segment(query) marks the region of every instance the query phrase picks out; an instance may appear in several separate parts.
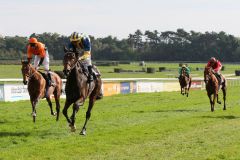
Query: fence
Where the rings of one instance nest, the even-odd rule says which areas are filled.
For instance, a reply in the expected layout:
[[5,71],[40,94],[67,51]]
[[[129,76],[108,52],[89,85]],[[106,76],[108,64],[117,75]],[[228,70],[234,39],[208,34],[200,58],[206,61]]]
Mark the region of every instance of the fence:
[[[178,79],[174,78],[107,78],[103,79],[103,85],[102,87],[104,96],[109,96],[117,94],[140,93],[158,92],[169,91],[179,91],[180,89]],[[24,100],[29,99],[28,90],[27,91],[27,86],[22,84],[22,79],[0,79],[0,92],[0,101],[11,101]],[[196,90],[200,90],[205,88],[205,85],[202,78],[193,78],[191,89]],[[227,78],[228,86],[239,86],[240,84],[240,78]],[[65,93],[61,94],[61,98],[65,98]],[[65,83],[66,81],[67,80],[63,79],[64,84],[63,87],[65,87]]]

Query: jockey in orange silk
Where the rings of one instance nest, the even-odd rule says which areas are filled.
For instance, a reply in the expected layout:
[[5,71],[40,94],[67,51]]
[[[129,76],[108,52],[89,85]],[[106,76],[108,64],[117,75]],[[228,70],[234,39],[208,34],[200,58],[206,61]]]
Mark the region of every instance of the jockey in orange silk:
[[33,56],[34,54],[34,66],[37,71],[42,64],[44,67],[44,69],[48,76],[48,84],[49,86],[53,85],[54,87],[54,82],[52,82],[51,76],[49,70],[49,56],[48,51],[44,44],[40,42],[35,38],[30,38],[29,41],[29,43],[27,47],[27,54],[28,62],[30,63]]

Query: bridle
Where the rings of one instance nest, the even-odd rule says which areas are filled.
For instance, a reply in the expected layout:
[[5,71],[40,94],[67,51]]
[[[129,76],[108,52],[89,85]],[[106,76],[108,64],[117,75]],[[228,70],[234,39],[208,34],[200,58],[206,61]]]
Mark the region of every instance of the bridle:
[[[69,64],[68,62],[67,65],[71,68],[66,70],[65,68],[64,71],[63,71],[66,75],[67,71],[69,74],[73,68],[74,69],[78,63],[82,64],[81,61],[80,62],[76,56],[74,62]],[[64,66],[65,67],[65,57],[63,62]],[[73,54],[75,53],[71,52],[67,52],[66,54],[70,53]],[[68,60],[67,59],[67,61],[68,61]]]
[[34,72],[32,68],[31,70],[31,65],[29,64],[27,64],[28,69],[26,70],[25,68],[23,69],[22,70],[23,75],[28,78],[26,81],[26,82],[30,80],[34,75],[37,71],[38,70],[34,70]]
[[[204,81],[206,84],[210,81],[211,77],[211,76],[213,73],[212,72],[212,68],[205,68],[204,75]],[[207,73],[206,71],[207,69]]]

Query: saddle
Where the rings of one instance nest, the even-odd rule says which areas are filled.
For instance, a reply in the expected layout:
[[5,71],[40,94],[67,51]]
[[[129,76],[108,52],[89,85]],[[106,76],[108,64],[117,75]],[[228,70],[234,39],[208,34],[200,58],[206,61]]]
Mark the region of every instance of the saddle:
[[214,74],[218,81],[218,82],[220,86],[223,82],[223,78],[221,74],[217,75],[219,74],[215,73]]
[[[40,71],[38,71],[43,77],[45,79],[46,83],[46,88],[50,87],[49,83],[49,79],[47,75],[47,74],[44,73]],[[53,74],[51,72],[48,73]]]
[[[93,75],[92,73],[94,79],[97,79],[97,77],[101,76],[100,72],[99,71],[95,65],[92,65],[92,71]],[[90,73],[89,72],[87,67],[83,65],[81,66],[83,71],[83,72],[86,77],[88,77]]]

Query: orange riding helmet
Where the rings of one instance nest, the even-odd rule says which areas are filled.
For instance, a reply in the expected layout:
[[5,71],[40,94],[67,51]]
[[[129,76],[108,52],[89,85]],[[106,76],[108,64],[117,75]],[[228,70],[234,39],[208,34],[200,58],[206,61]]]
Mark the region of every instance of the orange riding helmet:
[[37,39],[32,37],[32,38],[29,39],[29,43],[37,43],[38,42]]

